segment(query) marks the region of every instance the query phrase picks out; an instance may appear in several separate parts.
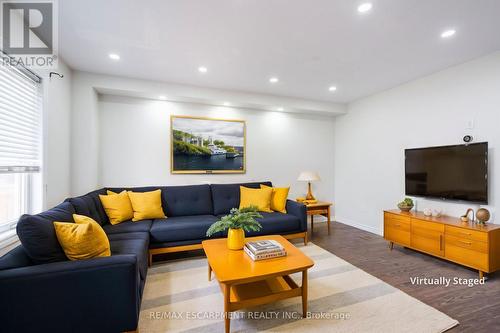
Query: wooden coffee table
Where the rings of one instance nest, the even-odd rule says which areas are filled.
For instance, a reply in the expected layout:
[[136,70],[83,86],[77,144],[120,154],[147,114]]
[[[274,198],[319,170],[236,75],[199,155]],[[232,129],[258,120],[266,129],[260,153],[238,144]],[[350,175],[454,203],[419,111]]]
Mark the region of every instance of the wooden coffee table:
[[[227,239],[206,240],[201,243],[208,259],[208,278],[211,279],[212,270],[219,283],[224,298],[225,328],[226,333],[230,332],[230,320],[229,313],[243,308],[247,308],[278,301],[283,299],[301,296],[303,314],[304,318],[307,313],[307,270],[314,265],[313,261],[282,236],[259,236],[245,239],[248,241],[270,239],[278,241],[287,251],[287,257],[269,259],[255,262],[242,250],[235,251],[227,249]],[[300,287],[295,283],[289,275],[297,272],[302,272],[302,283]]]

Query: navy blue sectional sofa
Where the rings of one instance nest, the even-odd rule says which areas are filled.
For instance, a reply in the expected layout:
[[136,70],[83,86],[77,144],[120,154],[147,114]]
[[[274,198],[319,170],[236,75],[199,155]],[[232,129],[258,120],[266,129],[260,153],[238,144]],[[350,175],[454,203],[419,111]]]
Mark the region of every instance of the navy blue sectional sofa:
[[[51,209],[36,215],[23,215],[18,222],[17,232],[22,244],[0,258],[0,332],[117,332],[134,331],[137,327],[142,295],[148,268],[154,254],[200,249],[208,227],[232,208],[239,206],[240,185],[257,189],[262,184],[273,186],[270,182],[257,183],[127,188],[103,188],[79,197],[71,198]],[[53,221],[71,221],[74,213],[89,216],[101,224],[109,238],[112,256],[80,261],[69,261],[58,243],[53,226]],[[105,194],[108,189],[117,192],[125,189],[140,192],[162,189],[162,205],[168,219],[159,219],[136,222],[128,221],[111,226],[99,199],[99,194]],[[307,227],[305,206],[289,200],[286,206],[287,213],[262,213],[263,217],[259,222],[263,225],[262,231],[250,233],[246,236],[280,234],[288,238],[303,238],[307,243]]]

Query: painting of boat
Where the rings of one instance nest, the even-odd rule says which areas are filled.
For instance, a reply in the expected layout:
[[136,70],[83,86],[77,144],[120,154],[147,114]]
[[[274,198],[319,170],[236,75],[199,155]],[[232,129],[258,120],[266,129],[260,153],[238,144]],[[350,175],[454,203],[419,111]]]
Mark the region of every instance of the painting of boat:
[[235,152],[226,152],[226,158],[235,158],[239,156],[239,153]]
[[240,120],[228,120],[179,116],[171,116],[171,173],[245,173],[245,134],[246,129],[245,122]]

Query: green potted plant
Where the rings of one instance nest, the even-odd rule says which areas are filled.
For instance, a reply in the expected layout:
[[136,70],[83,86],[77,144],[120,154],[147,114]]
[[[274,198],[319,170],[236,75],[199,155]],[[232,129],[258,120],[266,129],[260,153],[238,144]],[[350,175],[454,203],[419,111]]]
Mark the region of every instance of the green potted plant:
[[207,237],[211,237],[213,234],[227,230],[228,232],[227,244],[229,249],[234,250],[239,250],[243,249],[245,242],[245,231],[258,231],[262,229],[261,224],[254,219],[263,217],[258,211],[257,207],[253,206],[249,206],[241,209],[234,208],[230,210],[230,214],[222,217],[221,219],[210,226],[206,233]]
[[402,211],[409,212],[414,206],[413,200],[412,199],[407,197],[401,202],[397,204],[398,208]]

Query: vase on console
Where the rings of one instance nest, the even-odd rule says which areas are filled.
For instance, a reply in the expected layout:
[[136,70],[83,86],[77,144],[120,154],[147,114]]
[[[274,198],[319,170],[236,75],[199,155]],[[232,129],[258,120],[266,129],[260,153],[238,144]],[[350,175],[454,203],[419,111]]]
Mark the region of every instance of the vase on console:
[[486,224],[486,223],[490,218],[491,217],[490,213],[487,209],[483,208],[481,208],[477,210],[476,215],[477,222],[480,224]]
[[433,212],[432,213],[432,209],[430,208],[424,208],[423,210],[423,214],[428,217],[431,217]]

